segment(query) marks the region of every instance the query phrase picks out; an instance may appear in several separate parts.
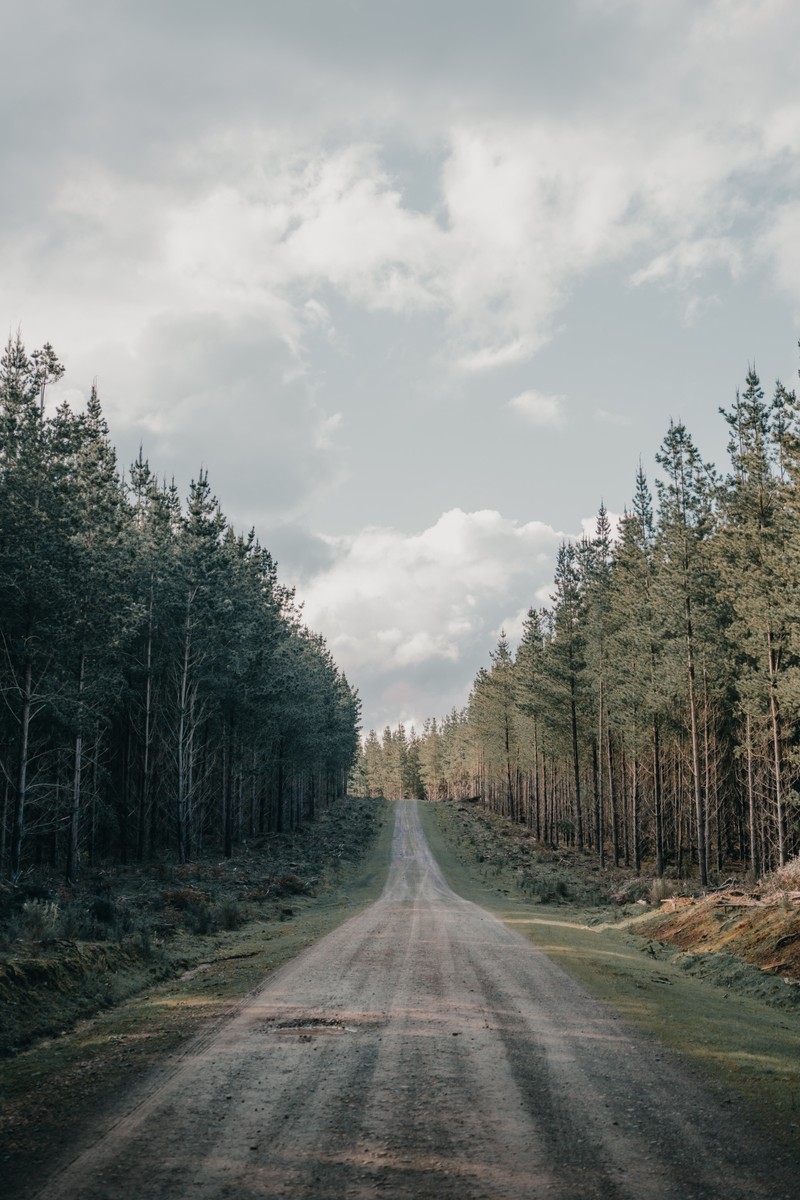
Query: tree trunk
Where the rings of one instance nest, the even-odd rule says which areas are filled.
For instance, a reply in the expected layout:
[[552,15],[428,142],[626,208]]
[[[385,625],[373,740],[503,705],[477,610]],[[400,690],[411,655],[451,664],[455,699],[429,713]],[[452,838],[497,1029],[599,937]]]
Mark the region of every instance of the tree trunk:
[[189,683],[191,653],[191,594],[187,599],[181,675],[179,687],[179,715],[177,739],[177,785],[176,816],[178,851],[179,863],[184,864],[187,860],[185,808],[186,800],[186,730],[188,718]]
[[632,760],[631,807],[631,831],[633,854],[633,865],[635,872],[639,875],[641,868],[640,849],[639,814],[639,786],[638,755],[635,751]]
[[66,883],[71,885],[76,877],[79,866],[79,839],[80,823],[83,733],[82,697],[85,679],[85,653],[81,653],[79,680],[79,699],[78,703],[79,713],[79,726],[75,741],[72,798],[65,876]]
[[599,768],[597,744],[597,740],[593,737],[592,745],[593,788],[594,792],[595,822],[595,836],[599,865],[602,871],[605,866],[604,841],[604,822],[602,784],[602,776]]
[[151,578],[148,617],[148,629],[145,665],[146,672],[145,695],[145,717],[142,778],[140,794],[137,834],[137,859],[142,862],[145,852],[146,833],[149,824],[148,816],[151,799],[150,793],[152,723],[152,662],[154,619],[154,606],[153,583]]
[[663,808],[660,741],[660,733],[657,716],[653,715],[653,759],[654,781],[654,807],[656,876],[663,877],[665,864],[663,821]]
[[777,667],[773,645],[771,628],[767,633],[770,689],[770,714],[772,730],[772,742],[775,783],[776,818],[778,842],[778,853],[779,867],[786,864],[786,838],[782,783],[780,728],[776,694],[776,681]]
[[612,850],[615,867],[619,865],[620,851],[619,828],[617,809],[617,801],[614,774],[613,754],[610,728],[608,728],[606,735],[607,763],[609,787],[609,801],[611,818]]
[[708,883],[706,848],[706,828],[700,768],[700,757],[696,697],[696,684],[693,636],[690,601],[687,593],[685,602],[687,657],[688,697],[690,717],[691,752],[698,864],[700,884],[705,887]]
[[582,851],[584,845],[580,788],[580,772],[577,725],[577,710],[575,677],[573,673],[570,678],[571,688],[571,724],[574,774],[574,817],[577,848]]
[[745,717],[746,729],[748,811],[749,851],[750,872],[754,882],[759,876],[759,865],[757,849],[756,822],[755,789],[752,743],[751,717],[748,710]]
[[27,795],[27,777],[29,761],[29,748],[30,726],[32,711],[32,662],[29,658],[25,665],[20,726],[19,749],[19,761],[16,800],[14,810],[11,849],[11,875],[14,879],[19,873],[21,864],[25,814]]

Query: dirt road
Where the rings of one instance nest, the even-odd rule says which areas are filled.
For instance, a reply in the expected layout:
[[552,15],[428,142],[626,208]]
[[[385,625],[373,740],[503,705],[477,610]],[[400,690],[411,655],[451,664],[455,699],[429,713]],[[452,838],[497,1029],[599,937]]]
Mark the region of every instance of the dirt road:
[[427,846],[413,801],[397,804],[392,867],[382,899],[274,974],[216,1035],[191,1045],[178,1064],[127,1113],[117,1114],[92,1147],[54,1177],[39,1195],[47,1200],[293,1197],[302,1200],[382,1196],[435,1200],[543,1196],[579,1200],[790,1197],[796,1196],[796,1169],[743,1125],[734,1109],[709,1096],[654,1044],[632,1033],[530,944],[448,888]]

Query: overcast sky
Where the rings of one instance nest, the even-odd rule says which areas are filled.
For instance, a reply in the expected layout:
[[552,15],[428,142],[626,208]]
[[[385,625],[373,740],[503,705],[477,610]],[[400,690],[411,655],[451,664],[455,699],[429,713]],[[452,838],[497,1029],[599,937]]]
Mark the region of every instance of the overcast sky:
[[68,367],[61,389],[77,407],[95,376],[123,464],[132,460],[141,441],[153,467],[186,485],[202,464],[233,523],[256,528],[363,699],[366,727],[416,721],[462,704],[502,625],[514,634],[526,607],[547,598],[558,541],[590,523],[601,499],[616,513],[626,504],[640,455],[648,471],[671,415],[685,420],[707,459],[722,461],[726,434],[717,407],[729,404],[752,360],[770,391],[776,376],[794,384],[800,301],[800,6],[789,0],[232,0],[28,0],[4,12],[2,61],[0,318],[32,347],[49,339]]

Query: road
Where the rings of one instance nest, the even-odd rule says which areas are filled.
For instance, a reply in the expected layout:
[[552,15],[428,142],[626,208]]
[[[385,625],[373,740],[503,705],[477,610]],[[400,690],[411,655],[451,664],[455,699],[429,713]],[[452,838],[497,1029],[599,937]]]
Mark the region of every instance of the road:
[[656,1044],[633,1032],[518,934],[450,890],[428,848],[413,800],[397,804],[391,868],[384,893],[378,901],[275,973],[215,1035],[193,1043],[174,1068],[39,1193],[42,1200],[150,1200],[289,1197],[299,1200],[372,1197],[457,1200],[546,1197],[567,1200],[741,1199],[796,1197],[796,1171],[746,1127],[735,1109],[715,1099]]

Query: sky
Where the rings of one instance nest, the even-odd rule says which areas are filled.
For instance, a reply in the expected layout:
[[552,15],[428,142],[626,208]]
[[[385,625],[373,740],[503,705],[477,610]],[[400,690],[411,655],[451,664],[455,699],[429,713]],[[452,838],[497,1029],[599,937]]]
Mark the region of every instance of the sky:
[[153,468],[186,488],[202,466],[235,528],[254,527],[362,698],[364,728],[416,723],[461,706],[503,628],[514,640],[528,606],[547,603],[558,542],[591,528],[599,504],[623,512],[640,458],[648,474],[670,418],[684,420],[707,459],[724,464],[726,431],[720,415],[754,362],[767,389],[796,380],[800,279],[800,5],[786,0],[402,0],[26,0],[5,12],[0,67],[0,327],[21,331],[29,348],[50,340],[68,369],[47,400],[81,406],[95,378],[123,467],[143,448]]

